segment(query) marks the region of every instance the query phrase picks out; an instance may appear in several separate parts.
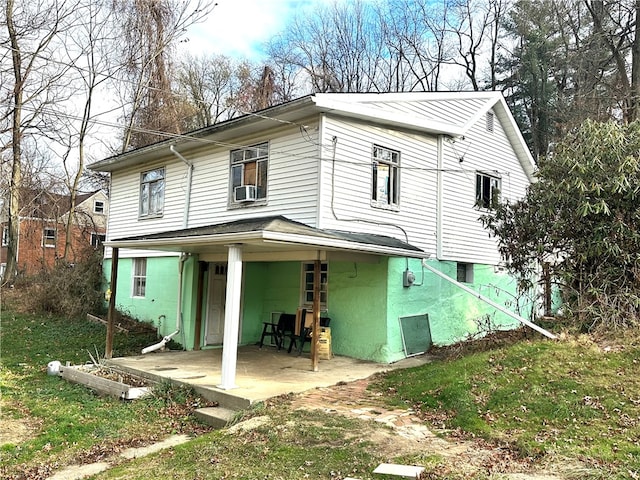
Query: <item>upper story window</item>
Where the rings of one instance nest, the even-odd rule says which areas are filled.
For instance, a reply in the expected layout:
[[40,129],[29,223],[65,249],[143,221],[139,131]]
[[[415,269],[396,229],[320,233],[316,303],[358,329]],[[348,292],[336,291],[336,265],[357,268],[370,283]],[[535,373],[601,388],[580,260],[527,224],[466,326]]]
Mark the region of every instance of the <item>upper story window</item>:
[[93,211],[94,213],[101,214],[105,213],[105,205],[104,201],[96,200],[94,202],[94,206]]
[[399,196],[399,162],[400,152],[379,146],[374,145],[373,150],[372,173],[372,201],[375,206],[384,207],[397,207]]
[[133,258],[132,281],[132,297],[145,297],[146,291],[146,281],[147,265],[146,258]]
[[231,190],[230,194],[232,203],[239,203],[250,202],[263,199],[266,199],[267,189],[268,147],[268,141],[260,144],[245,148],[231,151]]
[[43,231],[43,238],[42,245],[46,247],[55,247],[56,241],[56,230],[51,228],[44,228]]
[[160,168],[141,173],[140,183],[139,216],[142,218],[157,217],[162,215],[164,203],[165,177],[165,168]]
[[[314,263],[302,263],[302,299],[301,303],[303,307],[312,308],[314,297]],[[321,263],[320,280],[320,310],[327,310],[328,284],[328,263]]]
[[489,209],[495,208],[500,200],[501,179],[499,177],[480,172],[476,172],[476,206],[480,208]]
[[4,226],[2,229],[2,235],[1,246],[7,246],[9,242],[9,228],[8,226]]

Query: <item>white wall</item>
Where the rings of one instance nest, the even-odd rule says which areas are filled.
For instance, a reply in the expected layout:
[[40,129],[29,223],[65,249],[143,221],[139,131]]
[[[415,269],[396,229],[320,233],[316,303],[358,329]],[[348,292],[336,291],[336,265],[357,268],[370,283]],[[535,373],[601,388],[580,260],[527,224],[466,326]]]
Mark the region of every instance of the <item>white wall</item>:
[[[435,137],[426,135],[400,131],[359,123],[333,116],[326,116],[323,125],[323,146],[321,216],[320,227],[391,236],[410,243],[428,252],[435,252],[435,217],[437,149]],[[400,152],[400,197],[397,211],[380,208],[371,204],[372,181],[372,148],[374,144]],[[335,164],[333,160],[333,136],[337,139],[335,150]],[[407,232],[408,240],[401,230],[390,225],[398,225]]]
[[494,118],[494,132],[486,131],[486,118],[483,114],[463,139],[459,139],[454,143],[444,142],[442,197],[442,259],[474,263],[498,264],[500,260],[495,241],[482,226],[478,219],[485,211],[475,207],[476,171],[496,171],[501,180],[501,197],[513,200],[524,196],[528,180],[505,135],[496,114]]
[[[177,150],[194,165],[188,223],[188,228],[221,223],[250,217],[280,215],[311,225],[315,225],[316,217],[319,153],[317,129],[312,122],[306,122],[308,129],[302,133],[296,125],[249,138],[239,138],[224,145],[207,144],[196,152]],[[113,172],[108,230],[108,240],[179,229],[183,228],[183,220],[187,183],[188,166],[172,154],[168,149],[161,158],[139,167]],[[269,140],[268,190],[266,204],[244,204],[240,209],[229,205],[230,150],[260,143]],[[139,219],[138,214],[140,179],[141,172],[165,166],[165,194],[163,215],[159,218]],[[159,252],[121,250],[121,256],[140,256],[167,255]]]

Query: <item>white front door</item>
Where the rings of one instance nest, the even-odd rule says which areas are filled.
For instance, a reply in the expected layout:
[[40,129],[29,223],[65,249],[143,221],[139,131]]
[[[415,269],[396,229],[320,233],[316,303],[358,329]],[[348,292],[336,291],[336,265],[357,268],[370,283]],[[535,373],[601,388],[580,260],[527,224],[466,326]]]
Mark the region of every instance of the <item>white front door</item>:
[[205,340],[205,345],[219,345],[223,343],[223,339],[225,312],[226,284],[227,282],[227,264],[209,264],[209,274],[206,321]]

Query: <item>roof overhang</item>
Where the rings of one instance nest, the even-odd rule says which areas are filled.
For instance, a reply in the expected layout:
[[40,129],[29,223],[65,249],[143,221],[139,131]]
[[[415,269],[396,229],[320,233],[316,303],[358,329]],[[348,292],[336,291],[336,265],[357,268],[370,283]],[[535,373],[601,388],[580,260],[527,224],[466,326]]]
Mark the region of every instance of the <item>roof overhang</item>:
[[389,256],[415,258],[429,258],[428,253],[404,241],[385,236],[370,234],[317,229],[279,216],[243,220],[200,227],[111,240],[104,244],[109,247],[191,253],[210,258],[216,258],[226,254],[229,245],[242,245],[243,251],[255,259],[297,259],[308,258],[312,252],[316,257],[318,251],[324,252],[325,258],[329,257],[347,259],[355,255]]

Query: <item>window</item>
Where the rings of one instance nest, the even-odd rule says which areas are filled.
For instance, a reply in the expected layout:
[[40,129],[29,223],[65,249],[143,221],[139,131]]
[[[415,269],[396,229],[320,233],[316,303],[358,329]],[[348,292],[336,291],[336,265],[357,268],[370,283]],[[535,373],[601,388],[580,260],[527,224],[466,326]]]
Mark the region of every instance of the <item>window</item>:
[[242,149],[231,151],[231,203],[237,203],[266,199],[267,187],[268,149],[268,143],[265,142],[260,144]]
[[43,246],[47,247],[54,248],[56,243],[56,233],[55,229],[48,228],[44,228],[43,231],[43,243],[42,241]]
[[101,248],[106,238],[105,234],[91,233],[91,243],[92,247],[97,248]]
[[372,200],[376,206],[397,206],[399,193],[398,191],[399,185],[399,152],[382,147],[374,145],[373,150],[372,175]]
[[133,261],[132,291],[132,297],[145,297],[146,285],[146,258],[134,258]]
[[2,230],[2,235],[1,246],[7,246],[9,242],[9,228],[8,226],[4,226]]
[[94,213],[103,214],[104,212],[104,206],[105,208],[104,202],[99,200],[95,200],[94,203],[94,210],[93,208]]
[[463,263],[457,262],[457,274],[456,278],[458,282],[465,283],[473,283],[473,264],[467,263]]
[[[303,275],[302,296],[302,305],[309,308],[313,306],[314,284],[314,263],[303,263],[302,266]],[[328,280],[328,267],[327,263],[321,263],[320,282],[320,298],[321,310],[327,310]]]
[[500,178],[479,172],[476,175],[476,206],[480,208],[489,209],[494,208],[500,199],[500,188],[501,182]]
[[153,170],[141,173],[139,215],[141,217],[157,217],[163,214],[165,178],[165,171],[163,167]]

